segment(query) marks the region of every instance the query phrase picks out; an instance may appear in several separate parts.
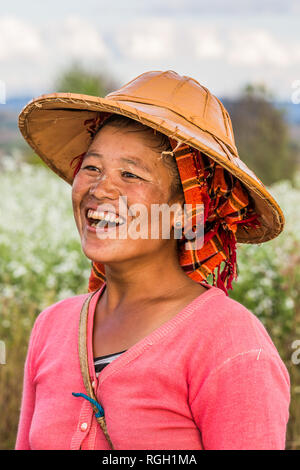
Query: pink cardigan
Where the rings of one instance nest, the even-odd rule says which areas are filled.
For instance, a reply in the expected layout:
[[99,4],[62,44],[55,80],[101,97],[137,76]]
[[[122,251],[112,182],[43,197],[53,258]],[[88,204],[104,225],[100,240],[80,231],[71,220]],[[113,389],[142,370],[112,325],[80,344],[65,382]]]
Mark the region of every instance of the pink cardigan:
[[[263,325],[248,309],[224,294],[221,289],[211,286],[171,319],[156,329],[104,368],[97,379],[93,364],[92,338],[93,316],[97,301],[105,286],[93,298],[89,309],[88,338],[89,367],[97,398],[105,410],[108,431],[116,449],[178,450],[223,449],[284,449],[290,401],[289,376],[287,370]],[[79,365],[77,342],[79,314],[87,293],[63,300],[47,308],[38,316],[32,331],[25,367],[24,385],[16,449],[108,449],[107,443],[88,401],[83,398],[73,396],[72,392],[85,393]]]

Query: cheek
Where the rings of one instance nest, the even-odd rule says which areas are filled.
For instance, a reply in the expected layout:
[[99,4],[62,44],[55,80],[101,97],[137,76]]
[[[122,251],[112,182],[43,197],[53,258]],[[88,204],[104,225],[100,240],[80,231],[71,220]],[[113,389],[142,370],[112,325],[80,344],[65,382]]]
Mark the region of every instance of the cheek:
[[[167,195],[165,191],[156,183],[147,183],[147,185],[134,185],[134,187],[128,195],[128,204],[132,211],[132,215],[138,218],[141,227],[145,227],[140,230],[144,231],[148,226],[148,238],[151,239],[151,229],[155,230],[155,225],[159,235],[160,231],[161,215],[158,219],[154,218],[159,206],[168,202],[166,197]],[[134,203],[138,203],[137,207]],[[133,226],[137,231],[136,226]],[[144,223],[148,225],[143,226]]]
[[86,184],[84,184],[84,182],[82,178],[81,179],[79,175],[74,178],[72,186],[72,201],[74,206],[74,204],[76,205],[80,201],[82,197],[85,193],[87,189]]
[[75,219],[77,225],[78,225],[80,217],[80,208],[83,198],[86,193],[88,189],[79,176],[76,176],[73,182],[72,187],[72,191],[71,195],[72,201],[73,212]]
[[167,196],[168,192],[166,187],[159,183],[159,181],[153,182],[149,182],[145,183],[142,181],[135,184],[128,188],[126,192],[132,201],[137,201],[144,204],[148,206],[152,203],[158,204],[159,203],[167,202]]

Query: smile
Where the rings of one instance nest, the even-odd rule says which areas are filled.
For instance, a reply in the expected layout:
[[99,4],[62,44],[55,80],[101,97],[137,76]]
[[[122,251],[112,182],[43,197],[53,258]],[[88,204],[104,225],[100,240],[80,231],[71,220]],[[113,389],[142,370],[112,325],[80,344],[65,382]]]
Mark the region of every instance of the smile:
[[125,223],[125,219],[121,216],[117,216],[116,214],[111,212],[95,211],[91,209],[88,209],[86,215],[87,220],[90,227],[107,229],[113,227],[120,226],[118,225],[123,225]]

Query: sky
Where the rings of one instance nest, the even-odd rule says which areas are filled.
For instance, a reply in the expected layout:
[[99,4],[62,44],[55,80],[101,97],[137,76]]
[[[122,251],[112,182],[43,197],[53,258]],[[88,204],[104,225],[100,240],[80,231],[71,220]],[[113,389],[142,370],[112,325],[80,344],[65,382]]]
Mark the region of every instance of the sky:
[[7,98],[15,96],[35,96],[54,91],[54,83],[58,75],[74,61],[79,62],[90,71],[108,74],[121,86],[145,71],[153,70],[174,70],[180,74],[194,78],[220,98],[235,96],[248,83],[264,83],[278,100],[291,100],[293,90],[300,80],[300,0],[143,0],[79,0],[26,0],[0,0],[0,95],[5,92]]

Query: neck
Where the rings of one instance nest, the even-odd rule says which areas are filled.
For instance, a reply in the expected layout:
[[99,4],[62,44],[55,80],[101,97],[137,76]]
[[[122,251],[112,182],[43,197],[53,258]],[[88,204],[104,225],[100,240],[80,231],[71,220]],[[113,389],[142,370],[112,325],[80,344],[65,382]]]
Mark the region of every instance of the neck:
[[120,263],[112,265],[105,265],[106,287],[102,297],[102,303],[107,314],[122,306],[126,306],[155,300],[161,298],[170,298],[181,293],[180,289],[185,289],[192,284],[196,284],[183,271],[179,263],[177,252],[175,252],[175,256],[170,256],[170,253],[158,255],[157,253],[152,253],[141,260],[130,260],[130,263]]

